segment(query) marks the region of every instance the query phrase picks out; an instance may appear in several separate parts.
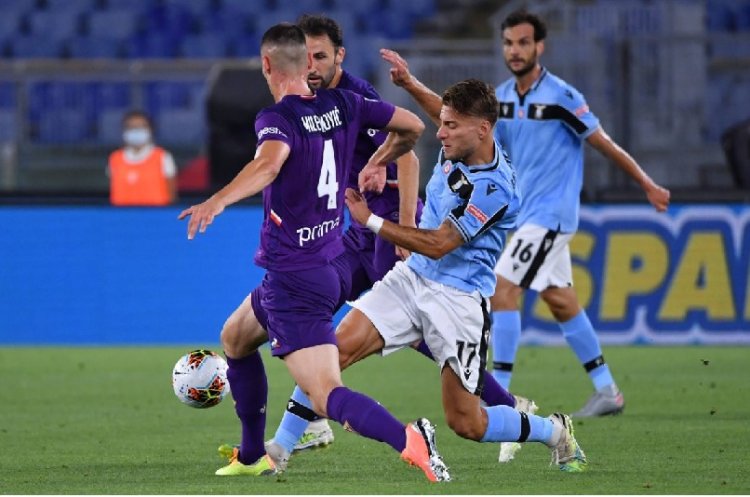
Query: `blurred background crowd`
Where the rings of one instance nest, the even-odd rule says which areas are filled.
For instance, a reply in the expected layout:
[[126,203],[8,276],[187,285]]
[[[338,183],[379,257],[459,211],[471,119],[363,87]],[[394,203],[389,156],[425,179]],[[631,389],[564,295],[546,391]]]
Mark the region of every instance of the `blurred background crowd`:
[[[136,108],[146,112],[152,121],[155,140],[173,154],[179,195],[203,194],[227,182],[254,152],[253,119],[256,111],[271,102],[257,62],[259,39],[266,28],[280,21],[294,21],[301,13],[326,13],[344,27],[345,69],[371,81],[384,99],[417,110],[407,94],[390,83],[386,64],[380,62],[379,47],[395,48],[408,59],[412,73],[437,91],[463,78],[477,77],[495,85],[509,77],[502,60],[497,21],[521,5],[546,18],[550,31],[542,63],[579,89],[611,135],[641,163],[656,181],[672,189],[674,201],[747,201],[750,197],[750,0],[354,0],[0,0],[0,201],[7,203],[45,201],[104,202],[108,199],[107,156],[123,142],[123,115]],[[641,200],[640,190],[594,152],[587,160],[583,197],[591,201]],[[437,142],[430,126],[417,149],[425,179],[434,162]]]

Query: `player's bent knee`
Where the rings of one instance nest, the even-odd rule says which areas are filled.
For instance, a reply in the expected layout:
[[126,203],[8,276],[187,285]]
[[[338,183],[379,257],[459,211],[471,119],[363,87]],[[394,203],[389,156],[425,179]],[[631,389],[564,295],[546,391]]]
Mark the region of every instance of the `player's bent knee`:
[[513,310],[517,309],[519,300],[523,292],[523,288],[520,287],[505,279],[498,277],[498,282],[494,293],[489,300],[493,311],[500,310]]

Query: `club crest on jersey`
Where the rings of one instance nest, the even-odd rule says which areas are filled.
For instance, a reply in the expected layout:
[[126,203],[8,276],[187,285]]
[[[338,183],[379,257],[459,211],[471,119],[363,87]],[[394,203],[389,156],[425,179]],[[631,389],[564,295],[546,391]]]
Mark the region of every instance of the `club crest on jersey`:
[[450,160],[446,160],[443,164],[443,172],[447,175],[450,171],[452,167],[452,163]]

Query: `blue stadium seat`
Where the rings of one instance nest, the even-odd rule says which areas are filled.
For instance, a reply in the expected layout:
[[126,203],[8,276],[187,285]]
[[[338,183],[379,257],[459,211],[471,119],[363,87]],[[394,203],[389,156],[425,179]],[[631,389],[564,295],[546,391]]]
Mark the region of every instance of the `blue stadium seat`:
[[268,10],[264,2],[243,0],[222,0],[222,8],[232,10],[246,14],[255,14]]
[[137,12],[133,10],[110,10],[106,11],[92,11],[89,15],[87,21],[88,35],[94,38],[124,40],[130,37],[138,28],[139,16]]
[[331,3],[330,10],[339,11],[346,10],[358,15],[363,14],[368,17],[372,16],[379,17],[381,12],[387,10],[385,0],[359,0],[355,1],[347,0],[327,0]]
[[44,112],[40,117],[36,136],[31,135],[40,143],[49,144],[64,144],[85,142],[92,138],[92,128],[86,114],[85,109],[67,108],[65,109],[52,109]]
[[227,44],[223,36],[216,33],[206,33],[199,35],[194,35],[188,36],[182,40],[180,53],[182,57],[189,58],[221,58],[227,56]]
[[156,4],[160,0],[100,0],[103,2],[105,9],[118,10],[131,10],[141,12],[149,9]]
[[58,42],[72,37],[80,32],[80,13],[76,11],[68,10],[62,11],[37,11],[29,15],[28,21],[30,29],[30,35],[41,38],[51,39]]
[[18,124],[16,120],[16,113],[14,109],[6,109],[0,108],[0,143],[15,141],[18,135]]
[[294,9],[279,9],[271,11],[265,10],[256,14],[255,17],[258,28],[261,35],[266,30],[272,26],[281,22],[295,22],[298,16],[298,10]]
[[186,9],[193,17],[200,17],[213,10],[215,1],[211,0],[162,0],[166,4],[171,4],[178,5],[182,8]]
[[5,82],[0,82],[0,109],[11,109],[15,107],[16,103],[16,92],[14,83],[9,81]]
[[33,36],[18,36],[20,37],[11,38],[8,43],[12,56],[16,58],[57,58],[62,55],[63,45],[49,38],[40,38]]
[[750,2],[745,1],[744,5],[737,6],[736,29],[739,31],[750,31]]
[[194,30],[194,28],[197,24],[190,12],[177,2],[157,4],[147,11],[144,17],[146,30],[159,36],[175,39],[180,39]]
[[131,84],[124,82],[96,82],[94,90],[94,97],[95,105],[97,109],[113,108],[124,109],[132,106]]
[[0,17],[0,43],[13,37],[18,35],[21,22],[20,21],[20,16],[13,13],[8,13],[4,12]]
[[238,37],[230,42],[231,55],[238,57],[254,57],[259,56],[260,48],[260,35],[247,35]]
[[121,57],[123,52],[120,41],[114,39],[89,37],[90,36],[83,37],[79,36],[69,40],[67,47],[67,56],[74,58],[114,58]]
[[[378,28],[380,28],[372,32],[380,33],[389,38],[396,39],[407,39],[413,37],[413,27],[411,19],[402,13],[394,10],[390,10],[382,14]],[[375,26],[370,25],[371,29]]]
[[122,118],[127,110],[115,109],[107,109],[101,111],[97,117],[97,141],[103,144],[115,146],[122,142]]
[[203,114],[196,109],[170,109],[162,112],[157,118],[156,131],[156,138],[158,142],[167,145],[173,145],[177,144],[186,145],[198,143],[203,140],[205,128]]
[[144,84],[146,109],[153,116],[160,114],[164,109],[177,108],[189,108],[193,106],[192,82],[184,81],[151,81]]
[[178,41],[170,37],[153,33],[144,33],[146,34],[133,36],[125,43],[125,52],[128,57],[133,58],[173,58],[177,56]]
[[734,30],[734,14],[726,0],[708,0],[706,6],[706,25],[708,30],[716,32],[729,31]]
[[83,13],[91,10],[96,7],[98,0],[45,0],[45,9],[48,11],[53,11],[58,13],[69,12]]
[[196,27],[203,32],[212,32],[220,34],[229,39],[237,38],[252,33],[257,32],[258,29],[254,15],[235,10],[228,7],[219,10],[210,12],[203,16],[196,19]]

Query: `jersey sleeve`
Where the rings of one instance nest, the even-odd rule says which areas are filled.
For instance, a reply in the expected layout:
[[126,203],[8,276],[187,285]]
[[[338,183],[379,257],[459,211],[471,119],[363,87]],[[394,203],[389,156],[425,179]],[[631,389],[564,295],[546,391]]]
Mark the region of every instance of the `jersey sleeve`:
[[293,145],[293,133],[289,122],[280,115],[274,112],[262,112],[258,114],[255,123],[255,129],[258,147],[264,142],[270,140],[275,140],[284,142],[291,148]]
[[361,127],[379,130],[383,128],[389,123],[395,112],[395,106],[387,102],[363,97],[356,95],[359,111]]
[[599,120],[589,108],[583,95],[573,87],[567,86],[562,89],[559,99],[559,106],[563,109],[564,115],[562,121],[584,140],[586,138],[599,128]]
[[496,223],[500,221],[508,208],[509,200],[506,190],[499,184],[491,179],[484,179],[476,182],[471,194],[466,202],[453,210],[448,216],[448,220],[452,222],[458,230],[465,242],[469,242],[489,229]]

